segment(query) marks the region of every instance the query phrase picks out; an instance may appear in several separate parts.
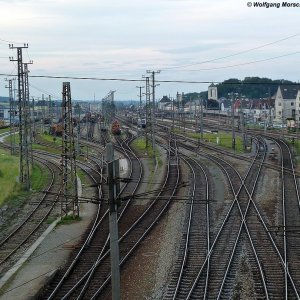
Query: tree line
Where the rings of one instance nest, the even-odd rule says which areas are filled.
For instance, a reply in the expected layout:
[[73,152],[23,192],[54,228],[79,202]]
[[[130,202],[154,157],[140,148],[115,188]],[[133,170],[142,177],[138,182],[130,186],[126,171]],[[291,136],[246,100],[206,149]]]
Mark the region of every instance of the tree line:
[[[241,96],[252,99],[268,98],[274,96],[277,90],[279,85],[292,85],[298,83],[287,80],[281,79],[272,80],[268,78],[252,77],[246,77],[242,80],[240,80],[235,78],[231,78],[222,82],[223,83],[216,84],[218,91],[218,98],[224,97],[225,98],[229,98],[228,94],[232,93],[237,93]],[[196,92],[184,94],[184,102],[191,101],[201,98],[206,100],[208,97],[208,91],[204,91],[199,93]]]

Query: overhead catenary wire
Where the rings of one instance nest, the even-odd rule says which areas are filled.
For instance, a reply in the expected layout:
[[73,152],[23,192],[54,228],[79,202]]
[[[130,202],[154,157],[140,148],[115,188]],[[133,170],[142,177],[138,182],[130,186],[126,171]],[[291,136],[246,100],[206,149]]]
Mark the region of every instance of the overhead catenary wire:
[[284,57],[299,54],[300,52],[300,51],[296,51],[296,52],[289,53],[278,56],[273,57],[259,60],[251,61],[252,62],[239,63],[239,64],[223,66],[210,68],[205,68],[194,70],[196,69],[188,70],[180,70],[183,71],[187,71],[191,72],[200,71],[206,71],[222,69],[237,67],[247,65],[263,62],[273,60]]
[[300,35],[300,33],[299,33],[292,35],[275,41],[255,47],[241,51],[240,51],[236,53],[224,56],[217,58],[212,59],[194,63],[184,65],[180,65],[171,67],[161,68],[161,70],[168,70],[188,67],[203,64],[213,62],[224,59],[236,56],[250,52],[256,50],[284,41],[295,37]]
[[[144,79],[137,79],[115,78],[110,78],[88,77],[83,77],[67,76],[63,76],[41,75],[30,75],[27,77],[34,78],[59,79],[80,80],[105,81],[110,81],[133,82],[144,82]],[[254,85],[258,84],[278,85],[278,83],[264,82],[228,82],[209,80],[210,81],[186,80],[156,80],[157,83],[175,83],[198,84],[209,84],[213,83],[216,84],[239,85]],[[18,75],[14,74],[0,73],[0,76],[15,77]],[[299,83],[285,83],[285,85],[299,85]]]

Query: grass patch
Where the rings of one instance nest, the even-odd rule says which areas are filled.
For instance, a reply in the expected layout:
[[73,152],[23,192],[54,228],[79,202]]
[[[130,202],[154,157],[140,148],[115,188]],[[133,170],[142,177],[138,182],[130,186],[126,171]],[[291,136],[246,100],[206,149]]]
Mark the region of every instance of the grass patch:
[[174,127],[172,131],[173,133],[177,134],[181,134],[182,132],[182,130],[180,128],[176,127]]
[[72,224],[81,220],[81,217],[77,216],[69,215],[64,216],[60,221],[59,221],[57,225],[67,225]]
[[[226,133],[220,133],[219,131],[219,134],[209,133],[203,133],[203,141],[217,144],[217,138],[219,138],[219,146],[229,149],[232,149],[232,134]],[[236,140],[235,138],[236,144],[235,151],[239,152],[243,152],[243,148],[242,139],[238,136],[236,136]],[[185,133],[187,136],[197,140],[201,138],[201,133]]]
[[46,223],[48,224],[52,224],[55,220],[56,222],[57,217],[48,217]]
[[147,147],[146,146],[146,139],[143,137],[142,137],[135,139],[131,144],[134,149],[141,154],[145,154],[145,153],[150,157],[154,156],[153,155],[153,151],[152,146],[150,140]]
[[46,175],[44,169],[39,165],[34,163],[31,176],[31,186],[32,190],[34,190],[38,191],[43,189],[46,185],[49,180],[49,172],[46,172]]
[[[18,182],[19,178],[19,157],[10,155],[10,153],[0,148],[0,184],[1,188],[0,199],[0,207],[4,204],[9,202],[10,205],[14,207],[22,204],[25,200],[33,192],[24,191],[21,183]],[[44,169],[38,164],[34,164],[34,165],[31,171],[31,178],[30,176],[31,186],[32,190],[37,191],[42,190],[48,182],[49,178],[49,173],[45,173]]]
[[[131,145],[138,153],[142,155],[146,154],[149,158],[152,158],[154,157],[154,152],[153,150],[151,141],[149,141],[148,146],[147,148],[146,145],[146,140],[144,137],[140,137],[140,138],[134,140]],[[156,147],[155,156],[156,160],[159,167],[160,167],[163,165],[163,161],[162,161],[157,148]],[[149,160],[150,167],[154,167],[154,163],[153,159]]]
[[41,150],[46,151],[53,154],[61,154],[61,150],[59,149],[53,148],[48,146],[36,144],[33,144],[32,147],[33,150]]
[[10,131],[10,127],[6,127],[8,128],[2,128],[0,129],[0,133],[10,132],[8,131]]
[[162,167],[163,166],[163,162],[161,158],[160,157],[159,155],[157,158],[158,167]]
[[78,167],[77,166],[76,171],[77,175],[79,178],[82,184],[86,184],[88,183],[86,175],[86,173]]
[[0,184],[1,188],[0,199],[0,206],[4,204],[5,202],[10,200],[17,196],[21,192],[22,188],[18,182],[19,170],[19,156],[11,156],[10,153],[4,150],[0,149]]
[[294,142],[294,146],[296,151],[296,153],[299,157],[300,153],[300,141],[299,140],[295,140]]
[[11,143],[11,141],[14,141],[16,145],[19,145],[19,141],[20,141],[18,132],[17,134],[12,135],[14,136],[10,135],[4,138],[4,142],[9,143]]
[[292,140],[288,140],[289,145],[294,149],[296,161],[297,161],[297,165],[299,164],[300,160],[300,142],[299,140],[295,138],[294,141],[294,143]]
[[52,135],[47,133],[48,132],[44,132],[44,133],[40,135],[40,139],[41,139],[47,142],[52,143],[53,143],[53,146],[61,146],[62,142],[62,138],[60,137],[56,137]]
[[[146,153],[148,157],[149,175],[147,179],[148,183],[146,189],[146,191],[150,191],[152,189],[152,185],[154,181],[155,176],[154,169],[154,164],[153,155],[154,155],[152,146],[150,142],[149,143],[148,147],[146,147],[146,140],[143,136],[139,138],[134,140],[131,145],[138,153],[143,155]],[[163,162],[159,154],[159,150],[155,151],[156,159],[159,168],[163,166]]]
[[[40,135],[40,140],[51,144],[49,146],[43,145],[41,145],[37,143],[33,143],[32,145],[32,149],[35,150],[41,150],[46,151],[50,153],[56,154],[60,154],[61,152],[61,150],[57,147],[61,146],[61,137],[55,137],[55,141],[53,136],[46,133]],[[16,145],[19,145],[19,134],[16,134],[14,138]],[[10,143],[12,138],[13,137],[9,136],[5,138],[5,142]]]

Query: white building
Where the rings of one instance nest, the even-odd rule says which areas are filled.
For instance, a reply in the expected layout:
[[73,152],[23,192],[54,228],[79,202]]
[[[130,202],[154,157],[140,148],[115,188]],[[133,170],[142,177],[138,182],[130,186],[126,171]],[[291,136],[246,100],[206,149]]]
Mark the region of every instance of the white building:
[[278,87],[278,88],[275,99],[275,122],[284,123],[286,123],[286,119],[289,118],[293,118],[298,124],[300,121],[300,85],[282,85]]
[[217,86],[212,83],[208,88],[208,99],[217,100],[218,100],[218,97]]
[[158,109],[161,110],[171,110],[170,107],[172,106],[172,102],[171,101],[167,96],[163,96],[163,97],[158,103]]

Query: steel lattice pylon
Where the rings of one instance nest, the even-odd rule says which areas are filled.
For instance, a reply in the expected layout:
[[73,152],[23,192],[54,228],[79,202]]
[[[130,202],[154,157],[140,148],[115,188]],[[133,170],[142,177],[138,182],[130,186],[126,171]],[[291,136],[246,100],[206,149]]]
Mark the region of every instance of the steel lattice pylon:
[[[153,128],[152,115],[151,104],[150,95],[151,97],[150,88],[150,82],[149,77],[146,77],[146,86],[145,90],[146,98],[146,124],[147,124],[145,132],[146,132],[146,147],[150,146],[149,145],[149,132],[151,136],[150,138],[152,141]],[[150,133],[149,131],[150,128]]]
[[20,167],[20,174],[19,178],[25,189],[28,190],[30,189],[30,172],[29,155],[30,137],[29,133],[28,106],[28,102],[26,97],[29,93],[28,86],[28,69],[25,73],[23,69],[22,50],[24,48],[28,48],[28,44],[21,47],[14,47],[13,45],[9,45],[11,49],[17,49],[17,59],[10,58],[11,61],[17,61],[18,73],[18,99],[19,121],[19,133]]
[[[28,166],[30,169],[30,161],[33,167],[33,160],[32,143],[33,137],[32,139],[31,120],[30,111],[30,107],[29,94],[30,96],[29,90],[28,73],[29,75],[28,64],[28,63],[24,63],[24,88],[25,102],[23,110],[24,124],[24,136],[26,136],[26,146],[28,150]],[[29,159],[29,150],[31,153],[31,159]],[[32,60],[31,62],[29,64],[32,64]]]
[[69,211],[73,211],[73,216],[79,216],[79,211],[78,198],[77,187],[76,164],[75,143],[74,139],[73,128],[72,107],[71,102],[71,95],[70,82],[63,82],[62,101],[62,123],[63,127],[62,142],[62,187],[63,199],[61,202],[61,216],[67,215]]
[[12,80],[8,80],[9,84],[9,85],[5,87],[9,89],[9,105],[10,109],[9,110],[10,128],[10,138],[11,154],[15,154],[15,132],[16,134],[15,125],[15,106],[13,94]]

